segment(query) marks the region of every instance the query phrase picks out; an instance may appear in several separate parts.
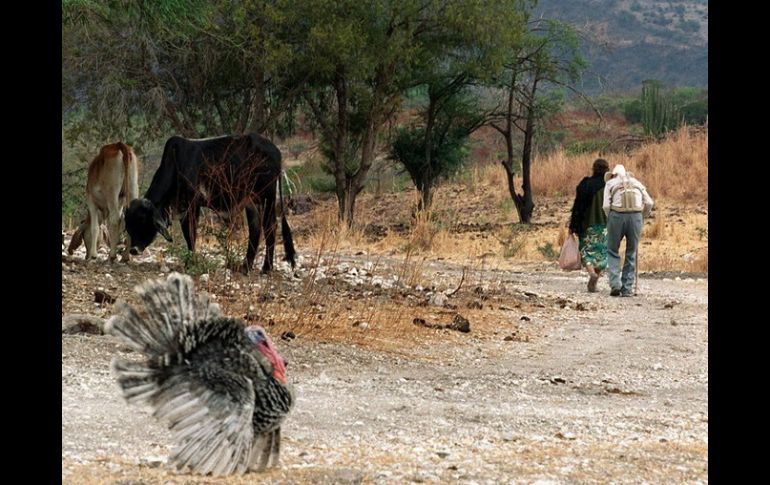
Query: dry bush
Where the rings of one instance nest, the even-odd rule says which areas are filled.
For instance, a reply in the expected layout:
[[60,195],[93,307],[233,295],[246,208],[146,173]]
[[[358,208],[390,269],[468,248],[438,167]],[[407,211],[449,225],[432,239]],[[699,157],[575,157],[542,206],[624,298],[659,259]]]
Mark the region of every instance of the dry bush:
[[708,133],[685,126],[661,141],[646,143],[628,155],[622,153],[603,155],[596,152],[570,156],[561,150],[534,161],[532,176],[533,189],[536,195],[547,196],[573,194],[577,184],[582,177],[590,175],[593,161],[599,157],[607,159],[611,167],[618,163],[622,164],[645,184],[653,198],[665,198],[669,200],[684,202],[705,202],[708,197]]
[[646,225],[642,237],[646,238],[655,239],[660,239],[664,238],[666,225],[664,221],[664,216],[659,213],[650,225]]

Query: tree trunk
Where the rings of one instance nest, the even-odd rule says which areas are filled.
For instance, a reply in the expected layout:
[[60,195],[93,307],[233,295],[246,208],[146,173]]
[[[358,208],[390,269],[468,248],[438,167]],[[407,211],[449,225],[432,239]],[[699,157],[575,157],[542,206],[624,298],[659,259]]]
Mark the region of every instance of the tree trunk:
[[433,185],[430,179],[427,179],[420,188],[421,198],[418,204],[418,211],[422,211],[430,209],[432,202],[433,190]]
[[348,228],[352,229],[354,225],[354,221],[356,194],[352,187],[349,187],[347,196],[345,200],[344,215],[344,219],[347,224]]
[[355,203],[359,190],[355,190],[352,179],[348,178],[342,182],[337,184],[337,189],[336,193],[338,201],[338,222],[345,222],[349,228],[353,228]]
[[348,155],[348,144],[349,132],[347,99],[348,99],[347,85],[344,66],[338,66],[335,75],[334,84],[337,100],[337,124],[335,130],[335,137],[333,141],[335,183],[338,202],[338,220],[347,222],[348,226],[352,226],[352,218],[349,217],[351,208],[354,204],[354,197],[351,185],[351,178],[345,169]]
[[257,68],[254,79],[254,94],[251,100],[250,112],[248,118],[249,122],[247,131],[252,132],[261,133],[265,130],[266,112],[266,88],[264,80],[264,73],[261,68]]
[[424,145],[425,143],[425,156],[424,169],[422,174],[423,183],[420,189],[422,196],[418,210],[429,210],[432,200],[432,136],[435,123],[435,115],[436,99],[429,91],[429,103],[426,123]]
[[382,111],[373,108],[369,113],[369,117],[366,129],[363,135],[361,151],[361,158],[359,166],[355,173],[347,178],[348,188],[348,193],[345,206],[345,220],[352,229],[354,224],[354,214],[355,202],[358,194],[364,189],[366,180],[368,173],[372,166],[375,156],[376,141],[378,136],[382,120]]
[[344,181],[341,186],[338,181],[336,190],[336,194],[338,202],[338,221],[345,221],[345,210],[347,198],[347,191],[345,190]]
[[515,172],[514,172],[511,164],[503,160],[501,162],[506,172],[506,177],[509,193],[516,209],[519,220],[522,223],[528,223],[529,221],[524,219],[524,215],[522,210],[525,205],[524,201],[524,197],[516,192],[514,180]]
[[[516,209],[520,223],[530,223],[534,205],[532,199],[530,179],[530,167],[529,163],[531,150],[531,142],[532,138],[525,133],[525,141],[522,160],[523,180],[523,195],[517,193],[514,181],[515,173],[513,167],[514,152],[513,131],[514,103],[515,99],[516,77],[514,72],[508,87],[508,97],[505,128],[494,126],[504,137],[506,144],[506,151],[507,159],[500,161],[506,172],[506,179],[509,193]],[[528,124],[531,120],[533,111],[528,111]]]
[[513,199],[520,217],[521,222],[530,224],[534,208],[531,184],[531,168],[532,142],[536,128],[535,117],[535,95],[537,84],[536,79],[532,88],[530,102],[527,107],[527,118],[524,133],[524,142],[522,152],[522,183],[523,195]]

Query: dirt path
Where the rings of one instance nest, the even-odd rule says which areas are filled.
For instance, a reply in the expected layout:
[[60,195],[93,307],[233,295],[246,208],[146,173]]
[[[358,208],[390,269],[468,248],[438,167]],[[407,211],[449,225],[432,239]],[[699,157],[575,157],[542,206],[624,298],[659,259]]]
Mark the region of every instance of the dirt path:
[[[471,331],[460,346],[428,345],[410,358],[344,345],[294,341],[278,343],[290,363],[289,372],[299,400],[285,424],[281,469],[223,480],[175,475],[162,463],[171,445],[167,431],[152,419],[146,409],[128,406],[120,399],[108,363],[122,348],[110,336],[62,336],[62,459],[64,483],[150,484],[223,483],[688,483],[708,482],[708,375],[707,280],[643,279],[636,298],[609,298],[605,281],[597,294],[586,294],[583,275],[508,269],[495,275],[506,291],[526,291],[584,301],[591,310],[555,312],[545,308],[528,316],[539,335],[529,343],[477,338]],[[457,282],[459,267],[438,263],[424,270]]]

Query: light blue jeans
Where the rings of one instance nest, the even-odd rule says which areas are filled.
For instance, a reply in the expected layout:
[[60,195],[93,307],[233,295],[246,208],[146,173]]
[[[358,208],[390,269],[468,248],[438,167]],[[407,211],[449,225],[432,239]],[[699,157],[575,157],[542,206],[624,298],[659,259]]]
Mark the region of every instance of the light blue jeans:
[[[642,230],[643,217],[641,212],[622,213],[614,211],[610,211],[607,224],[608,242],[608,264],[609,282],[611,289],[619,289],[623,293],[633,293],[635,277],[637,249]],[[625,236],[626,242],[625,260],[621,277],[619,248],[621,241]]]

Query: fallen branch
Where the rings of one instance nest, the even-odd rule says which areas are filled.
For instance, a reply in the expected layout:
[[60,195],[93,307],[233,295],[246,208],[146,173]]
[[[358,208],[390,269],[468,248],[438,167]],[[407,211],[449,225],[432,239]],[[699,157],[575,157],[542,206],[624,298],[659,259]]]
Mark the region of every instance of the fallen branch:
[[447,296],[452,296],[458,292],[463,284],[466,273],[466,268],[464,265],[463,270],[463,272],[461,278],[461,279],[456,289],[449,293],[447,293]]

